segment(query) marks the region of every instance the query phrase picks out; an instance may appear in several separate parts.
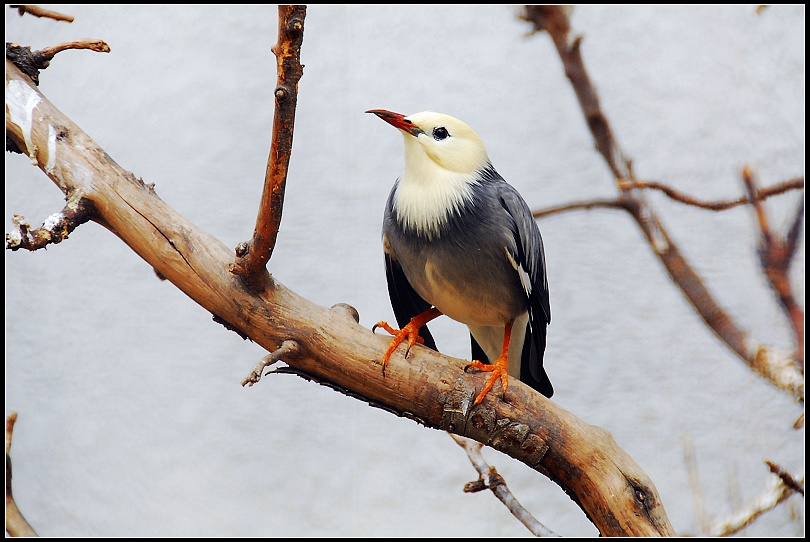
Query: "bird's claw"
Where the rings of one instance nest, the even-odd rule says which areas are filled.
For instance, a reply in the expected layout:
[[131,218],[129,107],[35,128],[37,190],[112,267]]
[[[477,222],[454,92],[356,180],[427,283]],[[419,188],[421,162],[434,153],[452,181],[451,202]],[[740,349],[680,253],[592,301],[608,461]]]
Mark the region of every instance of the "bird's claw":
[[386,322],[380,321],[371,328],[374,332],[378,327],[383,329],[394,336],[382,359],[382,370],[384,376],[386,367],[391,356],[396,347],[407,339],[407,346],[405,354],[406,359],[412,346],[417,343],[424,344],[424,339],[418,335],[418,327],[411,322],[407,324],[401,329],[396,329],[392,327]]
[[464,369],[465,373],[470,368],[474,368],[486,372],[492,372],[483,389],[474,401],[474,405],[480,404],[488,393],[493,387],[498,378],[501,378],[502,387],[502,391],[504,398],[508,385],[507,363],[505,359],[498,359],[494,364],[485,364],[478,360],[471,361]]

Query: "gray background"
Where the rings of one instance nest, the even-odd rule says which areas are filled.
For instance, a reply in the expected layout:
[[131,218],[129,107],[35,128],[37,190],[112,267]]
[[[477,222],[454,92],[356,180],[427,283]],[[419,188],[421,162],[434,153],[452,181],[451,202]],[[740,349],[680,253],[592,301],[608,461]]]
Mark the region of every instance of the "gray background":
[[[239,384],[264,351],[226,330],[102,227],[87,223],[63,243],[35,253],[5,253],[6,412],[20,412],[13,443],[15,497],[40,535],[93,536],[529,536],[490,493],[463,494],[462,485],[476,477],[462,450],[447,436],[292,376],[274,376],[249,389]],[[312,6],[307,11],[295,136],[281,231],[269,269],[283,284],[320,305],[346,302],[358,308],[363,326],[393,318],[386,292],[380,238],[382,204],[403,163],[401,135],[364,110],[383,107],[406,114],[431,109],[459,117],[477,129],[497,170],[520,190],[533,209],[616,194],[610,174],[597,152],[548,35],[532,36],[510,6]],[[804,431],[789,428],[803,408],[744,367],[704,326],[665,273],[629,216],[614,210],[561,214],[538,222],[545,240],[553,316],[546,361],[558,403],[581,418],[608,430],[655,482],[672,523],[680,535],[698,532],[699,516],[685,461],[686,442],[692,442],[706,514],[716,520],[757,499],[771,479],[762,460],[771,459],[794,473],[804,470]],[[278,15],[275,6],[52,6],[77,18],[73,24],[23,17],[6,7],[6,39],[37,49],[78,38],[104,38],[113,52],[63,51],[42,75],[41,91],[124,167],[155,186],[161,199],[233,248],[252,234],[271,134]],[[764,186],[804,174],[805,6],[770,6],[760,16],[748,5],[703,7],[583,6],[573,12],[574,29],[585,36],[582,52],[617,136],[640,178],[660,181],[703,200],[742,196],[741,166],[751,164]],[[784,318],[758,267],[755,253],[757,229],[750,207],[715,213],[673,203],[657,193],[649,200],[715,296],[755,341],[786,350],[793,346]],[[489,448],[485,453],[520,501],[550,528],[563,535],[597,535],[596,530],[560,488],[527,467]],[[37,225],[64,205],[61,192],[22,156],[6,154],[5,230],[15,212]],[[804,501],[796,497],[746,530],[745,535],[803,535]],[[468,357],[468,338],[462,327],[444,319],[433,326],[440,349],[457,357]],[[781,231],[802,195],[796,192],[768,201],[774,225]],[[793,269],[798,299],[804,304],[804,239]]]

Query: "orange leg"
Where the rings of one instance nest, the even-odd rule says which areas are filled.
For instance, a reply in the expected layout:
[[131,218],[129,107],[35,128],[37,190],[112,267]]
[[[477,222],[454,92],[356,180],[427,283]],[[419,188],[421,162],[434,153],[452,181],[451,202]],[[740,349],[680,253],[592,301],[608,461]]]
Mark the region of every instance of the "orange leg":
[[478,360],[473,360],[465,369],[471,367],[487,372],[492,372],[492,374],[481,392],[477,397],[474,403],[476,405],[480,404],[486,395],[493,387],[496,380],[500,377],[502,385],[502,391],[505,396],[508,385],[508,376],[507,372],[508,366],[508,349],[511,335],[512,323],[508,323],[505,327],[504,343],[501,355],[491,364],[485,364]]
[[432,308],[414,317],[400,330],[395,329],[382,320],[373,326],[372,331],[375,331],[377,327],[381,327],[394,336],[382,359],[383,367],[383,376],[385,373],[385,369],[388,363],[390,357],[396,347],[407,339],[408,345],[405,354],[406,358],[410,349],[416,343],[423,344],[424,340],[418,334],[419,329],[442,314],[437,308]]

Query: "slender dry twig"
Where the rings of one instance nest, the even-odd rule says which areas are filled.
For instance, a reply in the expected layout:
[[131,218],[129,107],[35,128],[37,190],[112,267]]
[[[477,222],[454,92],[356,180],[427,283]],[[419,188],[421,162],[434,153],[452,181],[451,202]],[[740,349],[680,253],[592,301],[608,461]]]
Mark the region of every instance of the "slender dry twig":
[[293,340],[286,340],[282,342],[281,346],[271,353],[263,357],[255,366],[247,377],[240,383],[244,387],[245,385],[252,386],[260,380],[264,369],[269,366],[283,359],[296,354],[299,349],[298,343]]
[[13,428],[17,418],[17,412],[12,412],[7,416],[6,425],[6,442],[5,446],[6,456],[6,531],[10,536],[17,537],[21,536],[28,537],[38,536],[25,519],[19,510],[13,497],[12,490],[12,468],[10,454],[10,450],[12,439]]
[[449,433],[456,443],[464,449],[471,463],[479,475],[479,479],[465,485],[464,492],[475,492],[490,489],[493,493],[522,524],[535,536],[559,536],[534,518],[530,512],[524,508],[507,487],[504,480],[494,467],[487,464],[481,452],[483,445],[479,442]]
[[287,173],[292,147],[298,83],[303,74],[303,67],[300,63],[300,51],[303,39],[306,5],[282,5],[278,7],[279,15],[278,43],[272,49],[277,59],[278,82],[274,92],[276,105],[274,117],[271,149],[267,164],[265,182],[253,236],[249,242],[240,244],[237,248],[237,256],[231,271],[243,278],[248,287],[255,290],[262,284],[267,275],[266,266],[274,249],[281,221]]
[[87,49],[96,52],[109,53],[111,50],[108,44],[102,40],[94,39],[82,39],[63,43],[55,46],[43,49],[38,52],[41,57],[47,60],[51,60],[56,54],[62,51],[74,49]]
[[526,5],[519,17],[532,24],[535,32],[545,31],[549,33],[562,61],[565,72],[576,94],[598,150],[605,160],[623,196],[628,199],[626,208],[636,221],[673,281],[680,289],[709,328],[745,363],[776,386],[787,391],[800,402],[804,397],[804,384],[803,371],[796,370],[795,363],[778,353],[773,352],[764,347],[750,344],[747,335],[719,304],[669,235],[640,190],[629,188],[627,183],[635,182],[631,162],[619,147],[609,123],[601,108],[597,92],[586,70],[580,48],[582,37],[572,38],[568,13],[570,8],[563,6],[539,5]]
[[[749,203],[751,199],[749,195],[730,200],[710,202],[702,201],[682,193],[668,186],[657,182],[620,180],[620,186],[621,190],[640,189],[652,189],[661,191],[670,198],[676,201],[692,206],[714,211],[721,211]],[[756,189],[755,200],[761,201],[773,196],[792,190],[804,188],[804,178],[795,178],[770,187]]]
[[20,215],[13,215],[12,220],[14,227],[6,236],[5,248],[14,251],[21,249],[32,251],[45,247],[49,244],[57,244],[66,239],[74,229],[92,218],[92,206],[89,201],[79,195],[75,192],[61,212],[53,214],[46,219],[41,227],[33,229],[24,221],[24,217]]
[[65,15],[54,11],[46,10],[35,5],[9,5],[10,8],[17,10],[20,16],[22,16],[27,13],[36,17],[53,19],[59,21],[70,22],[74,22],[74,17],[69,15]]
[[[803,496],[803,474],[798,480],[770,462],[766,461],[769,467],[777,476],[771,479],[770,487],[754,502],[747,508],[736,513],[733,517],[715,524],[708,532],[708,536],[729,536],[737,533],[752,523],[765,512],[771,510],[799,491],[796,489],[800,487]],[[790,483],[785,483],[785,478],[789,479]]]
[[760,260],[764,273],[778,297],[787,315],[796,339],[797,349],[796,356],[803,372],[804,366],[804,312],[794,297],[789,275],[791,262],[796,250],[804,214],[804,203],[802,199],[787,235],[782,240],[773,233],[764,207],[756,196],[758,192],[755,185],[754,175],[750,167],[744,167],[742,174],[749,199],[755,210],[761,232],[761,236],[758,249]]
[[[110,52],[109,46],[103,40],[84,39],[64,43],[38,51],[31,51],[31,47],[24,46],[6,42],[6,57],[31,78],[35,84],[39,85],[39,71],[48,67],[50,62],[56,54],[62,51],[72,49],[88,49],[97,52]],[[17,151],[12,148],[11,151]]]
[[805,489],[803,483],[798,480],[792,475],[786,471],[779,465],[766,459],[765,463],[768,465],[771,472],[778,476],[783,483],[789,488],[803,496],[805,495]]
[[621,209],[627,211],[630,201],[621,196],[617,198],[607,199],[597,199],[571,203],[532,211],[534,218],[543,218],[552,215],[575,210],[589,210],[599,208]]

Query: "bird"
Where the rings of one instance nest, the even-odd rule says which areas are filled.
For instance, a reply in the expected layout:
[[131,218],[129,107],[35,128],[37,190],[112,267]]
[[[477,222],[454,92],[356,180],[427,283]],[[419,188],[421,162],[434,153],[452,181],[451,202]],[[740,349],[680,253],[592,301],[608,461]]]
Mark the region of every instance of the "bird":
[[435,341],[426,324],[443,314],[469,327],[472,361],[464,368],[492,373],[473,404],[480,404],[500,377],[504,401],[510,375],[550,398],[554,390],[543,364],[548,326],[551,320],[546,264],[542,236],[530,210],[520,193],[503,179],[492,164],[482,140],[466,123],[446,114],[426,111],[406,116],[383,109],[367,110],[403,133],[405,166],[389,193],[384,210],[382,238],[389,297],[399,330],[380,320],[372,329],[382,328],[394,336],[382,359],[383,373],[396,347],[407,341],[406,355],[417,342],[437,351]]

